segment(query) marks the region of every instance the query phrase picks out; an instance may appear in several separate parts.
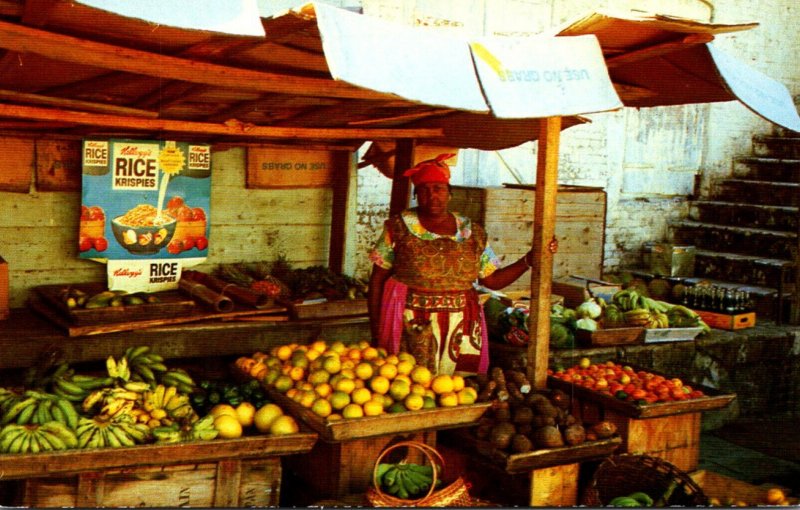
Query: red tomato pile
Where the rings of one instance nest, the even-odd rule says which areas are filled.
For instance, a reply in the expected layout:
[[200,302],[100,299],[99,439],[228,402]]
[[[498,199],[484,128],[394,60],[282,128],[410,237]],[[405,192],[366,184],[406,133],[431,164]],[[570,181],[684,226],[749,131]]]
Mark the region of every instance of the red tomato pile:
[[548,370],[548,374],[559,379],[623,400],[636,403],[641,405],[659,402],[668,402],[692,399],[706,396],[703,392],[683,383],[679,378],[668,378],[642,370],[638,371],[629,366],[616,364],[612,361],[596,364],[592,364],[588,358],[583,358],[579,364],[566,369]]
[[[84,252],[93,248],[99,252],[105,251],[108,247],[108,243],[105,237],[92,237],[81,234],[79,237],[79,248],[80,252]],[[81,205],[81,210],[80,221],[105,221],[105,212],[100,206],[89,206]]]

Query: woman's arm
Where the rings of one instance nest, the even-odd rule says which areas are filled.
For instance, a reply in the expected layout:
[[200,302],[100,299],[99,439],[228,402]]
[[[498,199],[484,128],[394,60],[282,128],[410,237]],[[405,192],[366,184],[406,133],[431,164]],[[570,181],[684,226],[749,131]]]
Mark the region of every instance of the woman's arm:
[[391,270],[382,268],[374,263],[369,281],[368,300],[368,309],[372,339],[377,339],[379,334],[380,314],[381,309],[384,284],[392,274]]
[[490,289],[497,290],[501,289],[509,285],[515,281],[527,271],[532,265],[531,261],[533,252],[529,251],[526,255],[513,263],[496,270],[490,275],[479,280],[480,284]]

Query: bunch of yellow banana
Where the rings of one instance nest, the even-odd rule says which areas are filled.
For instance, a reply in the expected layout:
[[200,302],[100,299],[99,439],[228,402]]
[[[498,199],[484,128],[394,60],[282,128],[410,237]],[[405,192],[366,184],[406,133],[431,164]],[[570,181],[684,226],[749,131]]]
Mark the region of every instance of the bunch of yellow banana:
[[644,325],[645,328],[650,329],[657,329],[670,328],[669,319],[666,313],[651,310],[650,315],[648,321]]
[[149,428],[143,424],[135,423],[130,415],[122,414],[115,417],[109,417],[105,415],[99,415],[92,418],[81,417],[76,432],[78,447],[83,448],[126,447],[148,442],[151,437]]
[[148,383],[151,387],[155,387],[158,383],[159,376],[168,370],[164,363],[164,358],[156,353],[152,352],[150,346],[144,345],[127,348],[124,356],[130,369],[132,379],[139,379]]
[[623,314],[625,323],[632,326],[645,326],[650,320],[650,311],[640,308],[634,308],[634,309],[626,311]]
[[119,386],[96,390],[86,397],[81,406],[83,412],[87,414],[96,414],[105,415],[112,418],[122,414],[128,413],[137,407],[141,407],[144,393],[149,390],[149,384],[142,381],[128,381]]
[[58,421],[73,429],[77,423],[78,415],[71,402],[56,395],[28,390],[21,394],[6,397],[0,407],[0,425],[15,423],[20,425],[31,424],[42,424],[53,421]]
[[195,391],[196,383],[185,370],[174,368],[176,369],[170,369],[162,374],[160,378],[160,383],[166,386],[173,386],[177,388],[180,393],[189,394],[193,393]]
[[116,379],[120,379],[124,381],[129,381],[131,377],[130,366],[129,368],[128,359],[124,356],[117,360],[112,356],[109,356],[106,360],[106,367],[108,374],[108,376]]
[[0,453],[34,453],[69,449],[78,447],[78,440],[75,432],[62,423],[55,421],[51,421],[42,424],[30,425],[8,424],[0,430]]
[[189,423],[196,421],[197,416],[192,407],[188,395],[180,392],[177,387],[160,384],[152,390],[146,391],[143,395],[142,410],[150,416],[146,421],[142,412],[137,417],[138,421],[146,423],[152,428],[166,425],[170,425],[174,422]]

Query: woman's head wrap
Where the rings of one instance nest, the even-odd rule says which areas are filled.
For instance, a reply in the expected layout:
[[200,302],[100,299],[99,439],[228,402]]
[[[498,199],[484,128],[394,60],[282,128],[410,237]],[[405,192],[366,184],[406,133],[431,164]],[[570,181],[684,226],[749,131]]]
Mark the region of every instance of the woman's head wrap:
[[403,175],[411,178],[412,182],[415,187],[425,183],[431,183],[436,182],[449,184],[450,174],[450,167],[444,162],[456,155],[454,154],[441,154],[435,158],[418,163],[417,165],[405,171]]

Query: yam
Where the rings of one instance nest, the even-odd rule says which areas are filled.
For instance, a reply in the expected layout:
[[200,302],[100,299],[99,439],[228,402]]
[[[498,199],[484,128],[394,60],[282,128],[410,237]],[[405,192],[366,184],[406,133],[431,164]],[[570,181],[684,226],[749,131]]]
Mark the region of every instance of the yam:
[[573,446],[581,444],[585,441],[586,437],[586,432],[583,426],[576,424],[567,427],[564,431],[564,439],[567,444]]
[[554,426],[545,426],[533,431],[533,440],[537,447],[544,448],[554,448],[564,446],[564,442],[560,431]]

